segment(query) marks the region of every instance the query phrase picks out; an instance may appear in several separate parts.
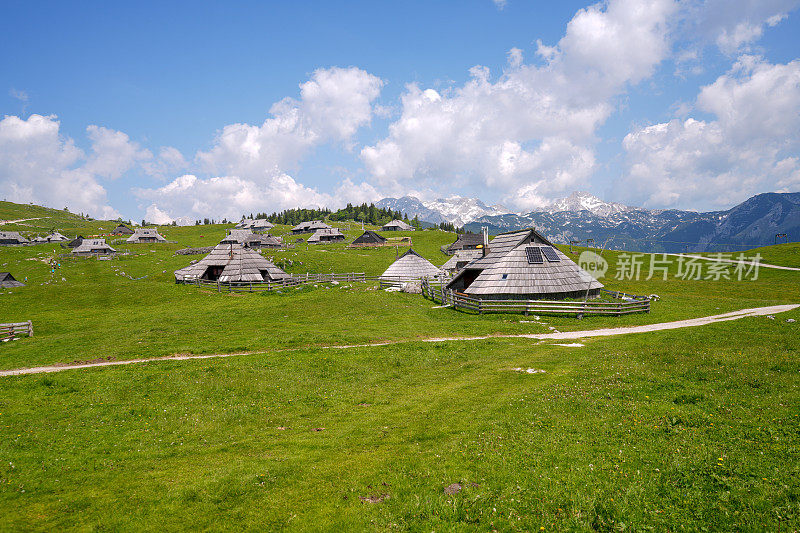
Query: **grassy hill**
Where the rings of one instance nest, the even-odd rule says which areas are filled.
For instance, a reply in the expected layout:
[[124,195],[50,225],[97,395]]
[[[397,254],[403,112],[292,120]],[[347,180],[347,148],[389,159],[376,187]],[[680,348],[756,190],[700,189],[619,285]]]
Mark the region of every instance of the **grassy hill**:
[[[274,293],[228,294],[175,284],[172,272],[199,256],[174,256],[179,247],[215,245],[231,225],[159,228],[171,244],[115,245],[134,254],[109,261],[63,258],[57,246],[0,247],[0,269],[27,281],[27,287],[0,291],[0,322],[34,320],[35,337],[0,344],[0,369],[112,358],[120,360],[179,354],[261,352],[221,359],[163,362],[0,379],[0,507],[6,529],[181,529],[410,530],[740,529],[793,530],[800,527],[798,347],[798,311],[686,329],[583,341],[584,348],[523,339],[426,343],[422,338],[559,331],[642,324],[716,314],[748,307],[799,302],[800,272],[761,269],[757,281],[677,281],[675,264],[668,279],[615,280],[620,252],[604,252],[612,267],[603,281],[609,288],[660,296],[650,314],[581,319],[503,314],[477,316],[439,308],[419,296],[380,291],[372,284],[324,284]],[[292,250],[264,252],[290,272],[382,272],[395,258],[393,248],[347,250],[344,244],[298,246]],[[409,232],[416,250],[437,265],[448,259],[438,248],[455,237],[440,231]],[[61,232],[101,234],[114,226],[109,221],[88,221],[54,213]],[[798,244],[758,249],[766,262],[797,266]],[[402,341],[392,346],[330,350],[324,346],[365,344],[378,341]],[[360,224],[341,225],[350,240],[361,233]],[[26,218],[4,204],[0,218]],[[459,492],[446,495],[444,487],[459,482]],[[534,375],[515,371],[519,367],[545,370]],[[290,228],[280,225],[272,233],[286,236]]]

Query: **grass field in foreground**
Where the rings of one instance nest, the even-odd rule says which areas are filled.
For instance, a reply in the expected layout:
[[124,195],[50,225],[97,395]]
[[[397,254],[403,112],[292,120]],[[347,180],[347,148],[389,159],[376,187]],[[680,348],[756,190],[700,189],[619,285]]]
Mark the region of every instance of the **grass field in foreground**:
[[[255,355],[219,360],[162,363],[2,379],[0,402],[0,504],[4,529],[61,529],[162,530],[166,529],[427,530],[680,530],[796,530],[800,525],[800,390],[797,328],[783,319],[800,316],[796,310],[776,320],[761,317],[685,330],[589,341],[583,349],[508,340],[408,345],[352,350],[304,350],[278,355]],[[464,486],[458,494],[446,495],[443,489],[454,482]],[[514,367],[542,369],[544,374],[519,374]],[[361,498],[383,499],[380,503],[366,503]]]

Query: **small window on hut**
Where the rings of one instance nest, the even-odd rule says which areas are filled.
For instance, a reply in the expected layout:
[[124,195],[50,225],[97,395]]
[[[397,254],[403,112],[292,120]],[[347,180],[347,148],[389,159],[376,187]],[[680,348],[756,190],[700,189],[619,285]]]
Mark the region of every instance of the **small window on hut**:
[[509,274],[505,273],[503,274],[502,275],[502,280],[507,280],[508,276],[508,275]]

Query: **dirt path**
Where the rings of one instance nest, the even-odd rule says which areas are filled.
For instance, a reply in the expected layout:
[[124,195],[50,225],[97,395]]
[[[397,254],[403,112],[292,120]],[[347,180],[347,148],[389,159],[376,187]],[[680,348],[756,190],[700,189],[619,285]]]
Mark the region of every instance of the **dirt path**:
[[[739,261],[732,259],[719,258],[699,256],[700,255],[678,254],[667,254],[665,255],[678,256],[682,256],[686,258],[692,258],[716,262],[739,263]],[[767,263],[759,262],[758,264],[759,268],[768,268],[795,271],[800,271],[800,268],[768,264]],[[742,265],[753,266],[756,264],[751,261],[743,261]]]
[[[364,347],[376,347],[413,342],[448,342],[485,340],[495,338],[521,338],[539,340],[570,340],[587,338],[652,332],[698,326],[750,317],[770,315],[784,312],[799,308],[800,304],[788,304],[739,310],[718,315],[670,322],[635,326],[566,332],[535,334],[510,334],[467,337],[442,337],[415,339],[353,345],[337,345],[318,347],[325,349],[348,349]],[[278,353],[299,350],[297,349],[283,349],[277,350],[248,352],[225,354],[193,355],[180,355],[143,359],[137,359],[91,363],[57,365],[0,371],[0,377],[57,372],[68,370],[164,361],[175,361],[220,358],[263,353]]]
[[[8,224],[12,224],[22,222],[34,220],[42,220],[42,216],[37,218],[18,219],[16,220],[0,220],[0,225]],[[46,218],[50,218],[48,217],[43,217]]]

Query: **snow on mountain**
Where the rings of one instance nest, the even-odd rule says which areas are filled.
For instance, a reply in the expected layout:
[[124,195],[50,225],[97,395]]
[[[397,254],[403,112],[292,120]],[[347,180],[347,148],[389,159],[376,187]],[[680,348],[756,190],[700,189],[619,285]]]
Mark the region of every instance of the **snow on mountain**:
[[573,192],[570,196],[556,200],[547,206],[538,210],[553,213],[566,211],[573,212],[579,212],[585,210],[599,216],[609,216],[615,213],[621,213],[635,209],[619,203],[610,202],[606,202],[597,197],[585,192]]
[[375,204],[380,208],[388,208],[405,213],[412,219],[415,215],[420,220],[437,224],[445,221],[461,226],[479,217],[505,214],[509,211],[500,205],[488,206],[478,199],[456,196],[424,202],[415,197],[406,196],[401,198],[384,198]]

